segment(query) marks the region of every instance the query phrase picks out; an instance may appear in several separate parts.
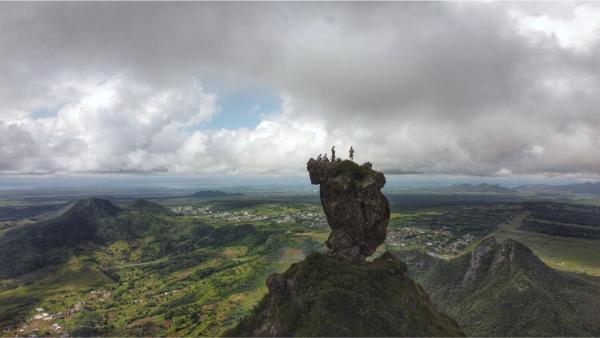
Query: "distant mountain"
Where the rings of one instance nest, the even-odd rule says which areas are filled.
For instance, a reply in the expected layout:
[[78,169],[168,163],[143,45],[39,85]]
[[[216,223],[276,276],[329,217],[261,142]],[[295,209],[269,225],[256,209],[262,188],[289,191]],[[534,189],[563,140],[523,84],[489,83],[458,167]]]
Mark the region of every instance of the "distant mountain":
[[98,198],[91,198],[77,201],[71,208],[62,215],[62,217],[82,217],[86,219],[94,219],[106,217],[113,217],[118,215],[122,210],[122,209],[107,200]]
[[9,229],[0,234],[0,279],[9,278],[66,262],[73,255],[79,255],[92,251],[120,240],[130,241],[149,236],[157,240],[151,250],[146,250],[141,258],[149,260],[170,255],[188,253],[200,247],[217,246],[235,242],[252,248],[266,240],[270,233],[259,231],[251,225],[225,225],[215,228],[200,222],[177,226],[173,226],[173,222],[162,216],[171,216],[171,211],[157,204],[144,200],[137,200],[121,208],[107,200],[92,198],[78,201],[69,209],[56,218]]
[[69,251],[84,242],[101,242],[103,239],[99,231],[100,225],[104,219],[117,217],[123,210],[109,201],[95,198],[78,201],[68,210],[54,219],[26,225],[9,230],[0,237],[0,279],[14,276],[65,260]]
[[475,248],[473,252],[449,261],[434,258],[422,253],[415,252],[403,253],[402,257],[407,263],[411,272],[430,295],[435,303],[443,310],[458,321],[467,334],[473,336],[600,336],[600,328],[600,279],[555,271],[543,263],[529,248],[518,242],[510,240],[498,244],[494,238],[488,238]]
[[172,215],[173,213],[168,209],[159,204],[151,202],[147,200],[143,199],[138,199],[130,203],[125,206],[127,209],[142,212],[154,214]]
[[392,336],[460,336],[464,335],[455,321],[438,311],[422,288],[411,279],[404,264],[390,254],[385,254],[374,261],[360,265],[347,263],[333,257],[314,252],[303,261],[293,265],[283,274],[272,274],[267,281],[270,292],[259,303],[250,315],[241,320],[237,327],[224,334],[224,336],[363,336],[367,337]]
[[448,187],[436,189],[438,192],[451,193],[482,193],[505,194],[511,194],[516,192],[508,188],[503,187],[497,184],[493,185],[485,183],[475,185],[467,183],[463,184],[453,185]]
[[203,190],[205,191],[199,191],[195,193],[191,196],[201,198],[213,198],[232,197],[241,197],[245,196],[245,194],[239,193],[229,193],[221,191]]
[[600,195],[600,182],[590,183],[589,181],[588,183],[584,183],[561,185],[520,185],[514,189],[520,192],[524,192],[546,194],[565,194],[569,195],[573,194],[588,195]]

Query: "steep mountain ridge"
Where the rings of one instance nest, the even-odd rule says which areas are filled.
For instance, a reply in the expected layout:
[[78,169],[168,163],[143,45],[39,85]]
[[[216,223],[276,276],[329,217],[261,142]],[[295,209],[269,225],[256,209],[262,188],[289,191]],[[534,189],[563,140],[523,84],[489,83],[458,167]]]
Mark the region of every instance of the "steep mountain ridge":
[[117,217],[123,210],[109,201],[96,198],[77,201],[70,209],[53,219],[26,225],[9,230],[0,237],[0,278],[6,278],[11,277],[38,269],[48,265],[67,260],[68,252],[84,242],[98,242],[102,240],[98,233],[100,223],[105,219]]
[[82,217],[86,219],[95,219],[109,217],[114,217],[118,215],[122,210],[121,208],[115,205],[108,200],[103,199],[99,198],[90,198],[86,199],[78,200],[71,208],[61,215],[61,217],[69,217],[73,216]]
[[267,283],[270,293],[257,306],[250,315],[243,319],[235,329],[225,333],[225,336],[434,336],[463,336],[462,332],[454,320],[437,310],[423,289],[410,278],[405,265],[390,254],[385,254],[371,262],[360,265],[346,263],[338,259],[314,252],[303,261],[293,265],[283,275],[275,274],[269,277]]
[[488,238],[483,241],[470,253],[448,261],[438,259],[414,252],[401,255],[408,264],[412,273],[440,308],[456,319],[468,335],[483,336],[596,336],[600,333],[600,319],[593,313],[600,313],[600,282],[597,278],[580,276],[556,271],[544,264],[528,247],[514,240],[507,240],[499,244],[494,238]]

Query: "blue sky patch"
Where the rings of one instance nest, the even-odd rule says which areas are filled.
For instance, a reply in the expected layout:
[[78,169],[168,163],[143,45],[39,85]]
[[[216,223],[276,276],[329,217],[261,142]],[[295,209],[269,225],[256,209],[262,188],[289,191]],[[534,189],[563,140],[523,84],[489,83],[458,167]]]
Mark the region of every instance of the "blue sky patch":
[[280,97],[270,90],[242,88],[244,89],[225,91],[218,91],[218,102],[219,110],[211,120],[201,126],[206,129],[217,129],[224,128],[228,129],[247,128],[254,128],[260,123],[262,116],[271,114],[281,110],[282,104]]
[[35,109],[30,112],[32,118],[36,119],[41,118],[55,117],[57,115],[57,111],[53,109],[51,109],[47,107],[40,107]]

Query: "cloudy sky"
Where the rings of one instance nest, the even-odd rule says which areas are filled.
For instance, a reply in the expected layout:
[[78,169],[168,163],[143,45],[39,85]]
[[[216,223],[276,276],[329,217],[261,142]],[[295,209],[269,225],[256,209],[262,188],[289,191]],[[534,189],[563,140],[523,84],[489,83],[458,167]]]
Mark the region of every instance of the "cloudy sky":
[[598,177],[600,171],[600,3],[407,3],[247,3],[2,3],[0,10],[0,174],[68,174],[145,173],[232,175],[303,174],[307,158],[327,151],[334,144],[343,157],[351,144],[356,148],[356,161],[369,161],[387,173],[498,176],[543,175],[550,177]]

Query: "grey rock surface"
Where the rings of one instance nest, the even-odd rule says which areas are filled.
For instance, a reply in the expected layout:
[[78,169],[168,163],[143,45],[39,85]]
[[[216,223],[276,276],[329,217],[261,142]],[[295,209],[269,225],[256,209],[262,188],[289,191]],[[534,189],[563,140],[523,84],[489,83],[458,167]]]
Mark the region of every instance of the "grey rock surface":
[[312,184],[320,185],[320,198],[330,227],[332,231],[326,243],[329,250],[329,255],[335,256],[347,261],[360,263],[365,261],[366,257],[371,256],[384,241],[386,237],[390,214],[389,202],[381,190],[386,182],[383,173],[373,170],[371,163],[366,163],[360,166],[350,160],[333,162],[310,159],[307,164],[307,168]]

